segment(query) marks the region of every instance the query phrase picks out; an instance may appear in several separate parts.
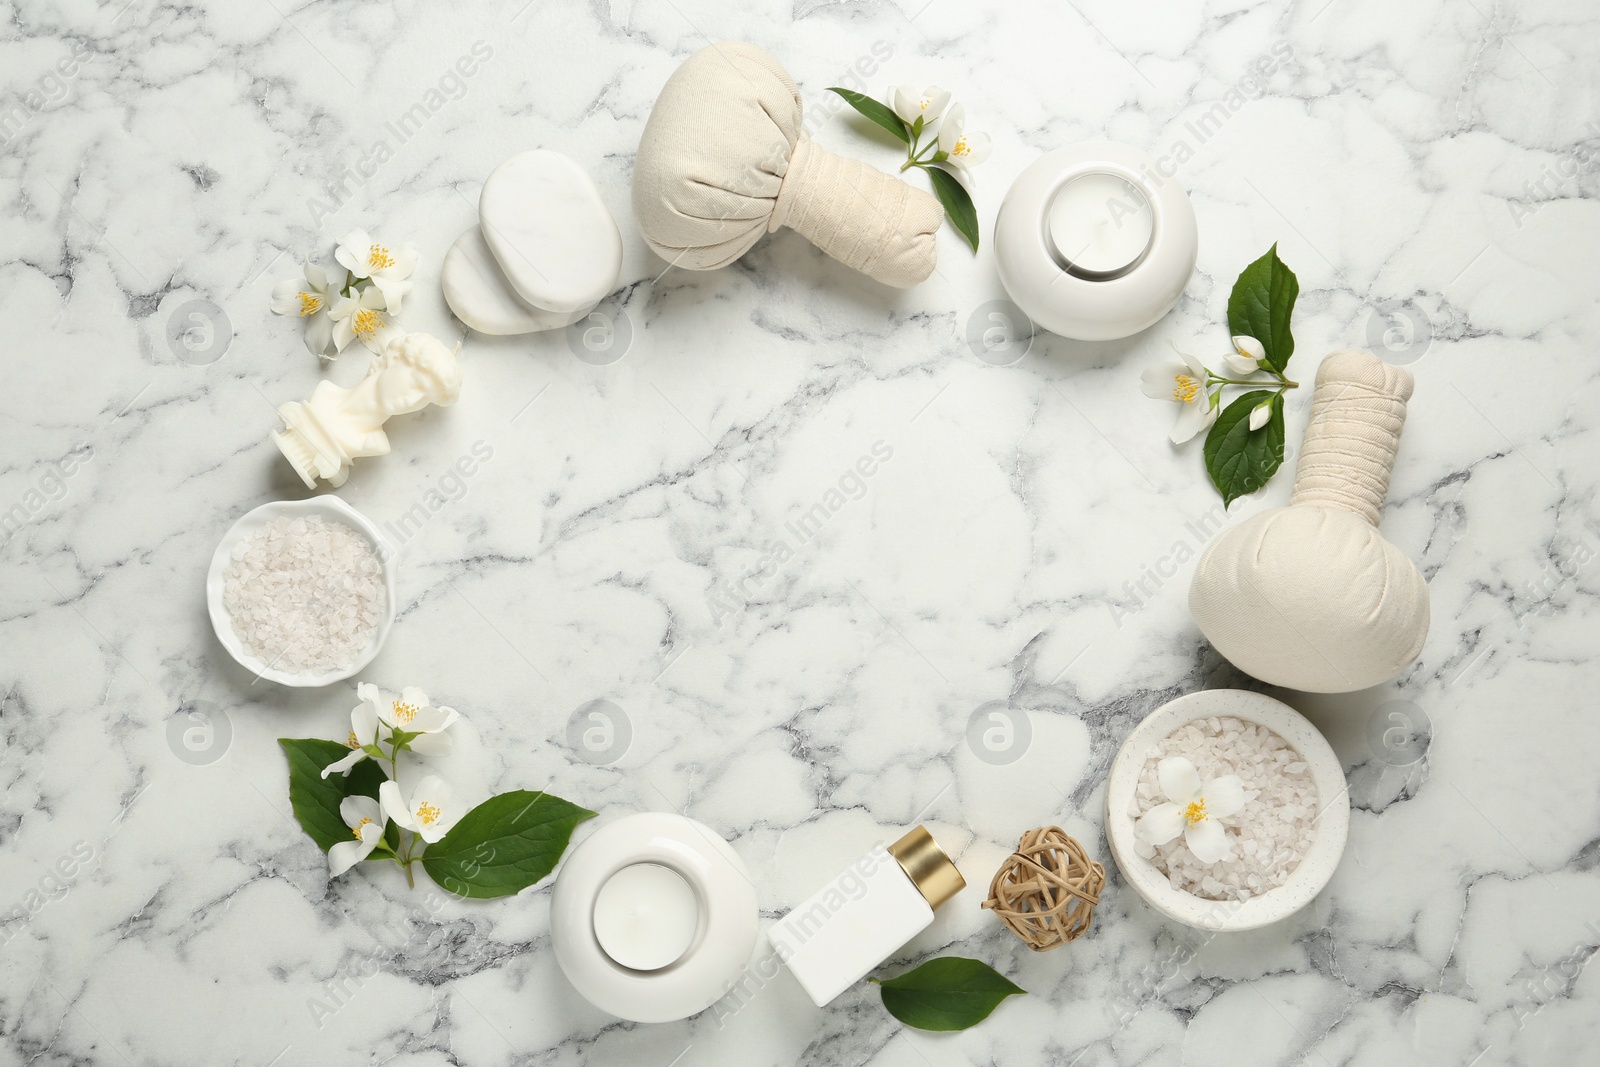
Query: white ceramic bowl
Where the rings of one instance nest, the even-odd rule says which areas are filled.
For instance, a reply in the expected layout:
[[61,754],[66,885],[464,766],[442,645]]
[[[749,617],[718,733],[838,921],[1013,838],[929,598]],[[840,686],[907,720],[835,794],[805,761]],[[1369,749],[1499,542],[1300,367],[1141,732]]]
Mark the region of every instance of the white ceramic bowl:
[[[1067,145],[1049,152],[1025,169],[1008,191],[997,214],[994,233],[995,260],[1002,284],[1020,309],[1039,327],[1078,340],[1106,340],[1130,336],[1151,326],[1173,308],[1194,270],[1199,245],[1194,208],[1174,177],[1164,175],[1157,161],[1129,146],[1102,140]],[[1154,218],[1151,242],[1142,259],[1124,275],[1106,280],[1087,280],[1065,271],[1053,254],[1047,219],[1054,196],[1068,183],[1087,174],[1111,174],[1136,187],[1151,206]]]
[[[1343,854],[1348,832],[1350,807],[1346,780],[1339,760],[1321,733],[1297,711],[1269,696],[1240,690],[1209,690],[1183,696],[1159,708],[1139,724],[1124,742],[1111,767],[1106,796],[1106,831],[1113,856],[1128,883],[1157,911],[1176,921],[1195,928],[1214,931],[1239,931],[1253,929],[1285,919],[1305,906],[1327,885]],[[1210,900],[1174,889],[1152,863],[1136,854],[1133,817],[1128,814],[1144,765],[1157,751],[1158,742],[1194,720],[1227,715],[1266,727],[1285,739],[1307,762],[1321,807],[1310,849],[1285,884],[1243,902]]]
[[[337,496],[327,494],[303,500],[270,502],[254,509],[239,519],[222,538],[213,555],[206,581],[208,611],[219,641],[240,664],[260,677],[292,687],[314,687],[328,685],[354,676],[376,657],[394,623],[396,603],[396,554],[389,549],[376,525]],[[382,562],[387,604],[374,636],[366,649],[347,667],[321,674],[285,672],[246,652],[223,603],[224,574],[236,544],[263,526],[282,516],[318,517],[350,526],[367,537]]]

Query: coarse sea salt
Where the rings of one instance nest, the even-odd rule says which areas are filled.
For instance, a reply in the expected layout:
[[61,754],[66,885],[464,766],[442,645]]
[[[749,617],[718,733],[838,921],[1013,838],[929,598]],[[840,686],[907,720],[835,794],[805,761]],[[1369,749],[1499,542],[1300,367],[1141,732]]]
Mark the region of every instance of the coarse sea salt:
[[1245,805],[1224,827],[1232,847],[1231,857],[1215,864],[1202,864],[1189,850],[1182,835],[1159,847],[1136,839],[1136,851],[1165,875],[1173,888],[1207,899],[1243,901],[1285,884],[1310,847],[1319,810],[1318,793],[1305,759],[1276,732],[1232,716],[1198,719],[1164,738],[1144,767],[1128,813],[1135,819],[1165,801],[1158,780],[1157,766],[1161,759],[1178,755],[1191,760],[1203,781],[1237,773],[1244,783]]
[[223,602],[244,649],[272,668],[290,673],[322,674],[347,667],[370,645],[387,608],[383,567],[367,536],[346,524],[316,516],[302,517],[280,516],[237,543],[224,573]]

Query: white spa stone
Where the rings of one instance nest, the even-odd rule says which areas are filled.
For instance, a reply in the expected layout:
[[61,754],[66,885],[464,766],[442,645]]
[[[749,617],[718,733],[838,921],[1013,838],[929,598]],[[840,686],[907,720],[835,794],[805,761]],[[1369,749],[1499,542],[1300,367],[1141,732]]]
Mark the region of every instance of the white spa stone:
[[479,201],[480,222],[485,241],[513,290],[527,303],[554,312],[572,313],[587,310],[613,290],[620,274],[622,250],[621,235],[594,182],[578,164],[562,154],[545,150],[530,150],[511,157],[492,171],[485,183]]
[[452,312],[471,329],[489,335],[517,335],[565,327],[587,313],[587,308],[572,312],[555,312],[532,306],[521,299],[496,262],[478,226],[474,226],[456,240],[445,257],[441,277],[443,292]]

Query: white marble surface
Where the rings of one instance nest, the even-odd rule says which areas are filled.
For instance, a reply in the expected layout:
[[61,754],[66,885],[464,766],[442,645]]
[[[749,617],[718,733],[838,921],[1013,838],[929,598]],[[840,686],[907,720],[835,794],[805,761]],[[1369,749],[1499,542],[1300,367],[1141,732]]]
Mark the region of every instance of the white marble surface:
[[[8,329],[0,420],[0,502],[19,526],[0,550],[0,1062],[22,1064],[1280,1064],[1571,1064],[1593,1059],[1600,979],[1587,964],[1600,939],[1600,798],[1593,773],[1600,415],[1599,21],[1591,4],[1310,0],[1306,3],[794,3],[202,4],[12,0],[1,28],[0,304]],[[436,273],[496,162],[539,145],[585,160],[625,233],[623,359],[576,359],[566,333],[466,342],[462,401],[394,426],[392,456],[361,461],[341,495],[382,525],[423,504],[404,550],[398,624],[364,681],[421,687],[465,713],[460,747],[442,767],[465,796],[545,786],[603,813],[680,809],[724,832],[753,871],[768,922],[877,838],[922,818],[956,851],[973,885],[899,959],[954,952],[986,959],[1031,991],[958,1037],[903,1031],[865,985],[818,1011],[785,974],[681,1024],[625,1026],[583,1003],[559,975],[548,941],[548,883],[509,901],[431,905],[393,870],[369,868],[330,886],[321,854],[289,819],[278,736],[338,736],[355,694],[254,685],[213,639],[201,596],[206,560],[233,518],[263,501],[305,494],[267,437],[276,403],[305,397],[322,372],[291,322],[268,313],[270,286],[356,225],[425,251],[403,323],[456,339]],[[1332,347],[1363,344],[1375,309],[1405,302],[1432,341],[1393,352],[1419,379],[1383,530],[1430,578],[1435,622],[1421,660],[1391,687],[1339,701],[1289,698],[1323,725],[1348,767],[1355,808],[1345,863],[1309,911],[1275,928],[1209,941],[1161,920],[1113,878],[1088,940],[1036,957],[976,907],[983,885],[1022,829],[1057,821],[1106,856],[1098,818],[1108,760],[1133,723],[1170,697],[1246,681],[1202,645],[1184,606],[1192,555],[1219,514],[1194,446],[1167,445],[1168,411],[1138,394],[1139,372],[1175,343],[1219,354],[1231,278],[1274,240],[1300,277],[1298,378]],[[877,65],[866,85],[943,83],[997,143],[977,182],[986,231],[1008,180],[1045,148],[1096,135],[1193,155],[1180,169],[1201,221],[1200,268],[1177,311],[1139,338],[1095,345],[1042,337],[1011,367],[977,360],[964,341],[970,316],[1000,292],[987,246],[975,259],[947,229],[936,277],[907,293],[864,282],[786,231],[719,274],[664,273],[630,226],[629,163],[655,90],[707,34],[754,40],[788,62],[812,106],[861,59]],[[1032,743],[1009,768],[978,761],[964,739],[970,715],[993,701],[1027,710]],[[569,715],[598,698],[626,711],[632,742],[609,767],[586,763],[566,742]],[[1389,700],[1427,713],[1432,745],[1409,767],[1376,758],[1367,729]],[[177,358],[166,337],[194,299],[223,309],[222,341]],[[887,166],[895,153],[842,114],[814,114],[817,140]],[[1289,58],[1204,139],[1193,131],[1258,56]],[[847,499],[827,497],[877,441],[893,455]],[[196,708],[215,723],[209,751],[180,743]],[[481,440],[493,457],[460,483],[450,467]],[[449,72],[481,40],[493,53],[465,80]],[[828,519],[803,540],[788,526],[821,501]],[[1230,521],[1286,498],[1287,473]],[[781,542],[794,557],[734,589]],[[368,357],[356,347],[331,372],[353,381]],[[1305,390],[1289,403],[1291,441],[1305,424]]]

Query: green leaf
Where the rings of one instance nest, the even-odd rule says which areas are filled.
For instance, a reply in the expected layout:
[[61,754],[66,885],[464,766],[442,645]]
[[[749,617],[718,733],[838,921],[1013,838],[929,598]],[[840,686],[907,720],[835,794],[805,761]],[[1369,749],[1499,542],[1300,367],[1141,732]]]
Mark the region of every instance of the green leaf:
[[975,254],[979,245],[979,227],[974,205],[968,192],[955,176],[940,167],[924,166],[924,170],[928,173],[936,194],[952,224],[968,242]]
[[514,894],[545,877],[554,867],[568,843],[574,827],[597,814],[548,793],[519,790],[495,796],[468,812],[443,838],[427,847],[421,863],[435,882],[452,892],[465,897],[490,898]]
[[879,982],[884,1007],[897,1019],[909,1026],[929,1031],[952,1031],[965,1029],[985,1019],[1006,997],[1026,992],[982,962],[964,957],[941,957],[929,961],[899,977]]
[[1294,349],[1290,320],[1299,290],[1297,276],[1278,258],[1275,243],[1268,252],[1244,269],[1236,282],[1229,299],[1228,316],[1230,334],[1251,336],[1260,341],[1265,351],[1265,364],[1280,373],[1284,371]]
[[[348,777],[337,772],[324,779],[320,776],[323,768],[351,754],[347,746],[334,741],[314,738],[302,739],[279,738],[289,764],[289,795],[294,814],[301,827],[324,852],[340,841],[354,839],[339,810],[340,802],[347,796],[360,795],[376,799],[379,787],[386,777],[380,767],[369,759],[352,767]],[[368,859],[387,859],[375,854]]]
[[[1276,473],[1284,457],[1285,431],[1282,391],[1256,390],[1238,396],[1222,411],[1208,433],[1204,448],[1206,466],[1212,482],[1224,499],[1226,508],[1235,499],[1260,489]],[[1259,430],[1251,431],[1248,424],[1251,411],[1264,402],[1271,402],[1271,414],[1268,423]]]
[[891,133],[903,143],[910,144],[910,135],[905,123],[887,106],[881,102],[857,92],[838,87],[830,87],[829,90],[838,94],[856,110],[873,122]]

